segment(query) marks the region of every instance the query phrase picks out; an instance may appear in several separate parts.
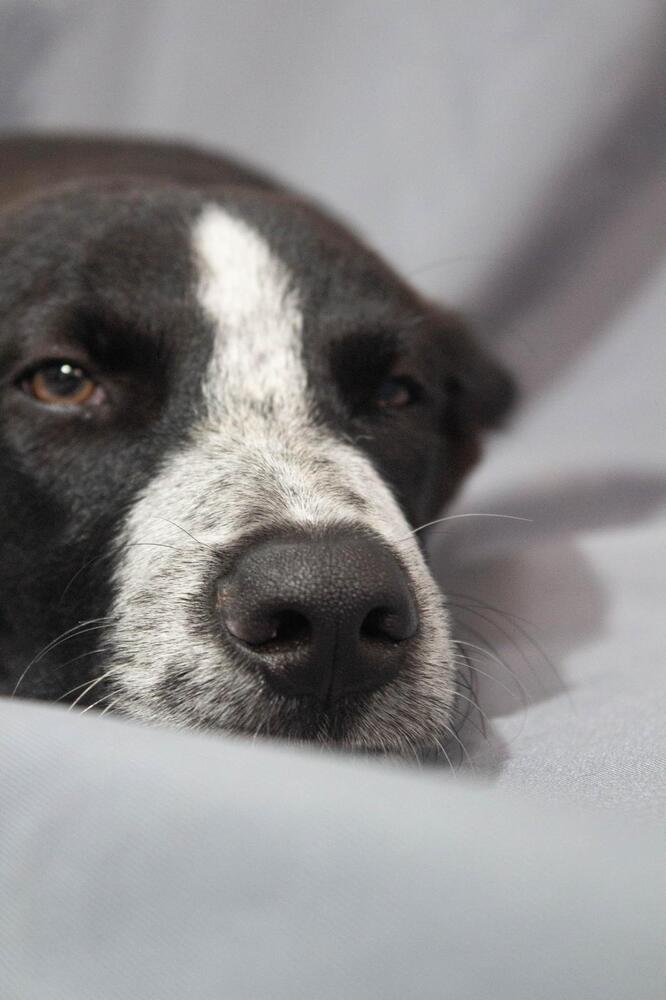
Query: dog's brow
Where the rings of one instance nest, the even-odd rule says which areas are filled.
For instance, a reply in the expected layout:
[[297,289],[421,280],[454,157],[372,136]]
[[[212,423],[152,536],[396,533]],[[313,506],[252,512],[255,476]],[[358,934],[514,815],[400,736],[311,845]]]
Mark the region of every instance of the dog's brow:
[[356,328],[351,331],[342,333],[336,342],[346,348],[367,352],[378,352],[383,356],[390,353],[395,353],[399,347],[399,337],[396,331],[388,327],[366,328],[361,327],[360,329]]
[[343,334],[334,340],[331,346],[331,358],[334,369],[341,375],[348,374],[350,368],[358,375],[372,372],[380,374],[388,370],[397,359],[399,348],[399,340],[394,330],[376,329],[374,330],[362,330]]
[[161,355],[164,347],[163,332],[158,328],[152,329],[133,318],[122,317],[107,308],[95,306],[86,306],[76,310],[61,321],[59,333],[62,338],[84,348],[88,354],[101,363],[115,367],[130,367]]

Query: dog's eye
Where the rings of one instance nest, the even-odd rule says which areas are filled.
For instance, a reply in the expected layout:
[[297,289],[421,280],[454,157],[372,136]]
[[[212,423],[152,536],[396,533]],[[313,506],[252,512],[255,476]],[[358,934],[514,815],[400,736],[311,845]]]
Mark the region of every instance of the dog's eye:
[[386,379],[380,384],[375,397],[377,406],[384,409],[397,409],[405,407],[418,400],[421,394],[419,385],[412,379],[406,376],[394,376]]
[[49,362],[34,370],[30,376],[22,382],[22,387],[39,402],[51,405],[80,406],[90,399],[96,388],[96,383],[83,368],[68,360]]

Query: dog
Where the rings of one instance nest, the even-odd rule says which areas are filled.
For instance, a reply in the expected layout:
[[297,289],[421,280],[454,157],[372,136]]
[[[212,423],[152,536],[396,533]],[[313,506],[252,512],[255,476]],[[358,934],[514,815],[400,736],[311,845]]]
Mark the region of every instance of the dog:
[[474,341],[457,315],[424,300],[354,234],[307,199],[242,164],[177,144],[101,138],[7,135],[0,143],[0,679],[3,693],[62,702],[160,724],[288,739],[344,749],[401,754],[434,752],[456,724],[458,671],[446,604],[427,566],[416,529],[436,517],[480,456],[482,436],[508,416],[515,394],[511,377]]

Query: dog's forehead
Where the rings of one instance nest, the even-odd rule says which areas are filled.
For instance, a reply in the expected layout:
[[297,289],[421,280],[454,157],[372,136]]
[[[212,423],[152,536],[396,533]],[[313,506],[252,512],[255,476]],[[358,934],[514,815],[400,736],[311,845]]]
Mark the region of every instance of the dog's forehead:
[[298,340],[309,368],[330,340],[345,331],[390,324],[405,306],[413,311],[413,302],[396,276],[351,234],[311,206],[286,195],[232,188],[204,191],[173,189],[101,190],[85,187],[53,193],[19,213],[0,231],[0,298],[3,303],[39,304],[38,329],[45,329],[50,311],[58,324],[82,303],[106,311],[131,326],[156,334],[179,354],[195,341],[209,352],[214,342],[219,363],[222,342],[230,353],[225,361],[245,368],[246,375],[270,353],[274,359],[285,351],[292,357]]
[[257,405],[274,413],[277,406],[283,418],[303,416],[307,381],[302,348],[303,319],[302,302],[293,274],[256,227],[239,215],[219,205],[207,204],[198,215],[192,228],[192,248],[197,274],[197,300],[213,331],[213,348],[205,377],[204,393],[210,417],[220,416],[232,409],[239,414]]
[[228,328],[281,321],[286,313],[291,313],[291,323],[298,323],[295,305],[297,299],[293,275],[258,230],[241,217],[216,204],[207,204],[193,222],[191,243],[197,275],[197,296],[202,305],[213,318]]
[[98,190],[88,186],[74,185],[48,192],[31,202],[20,204],[1,217],[0,227],[0,298],[8,307],[15,303],[29,304],[38,300],[56,307],[85,298],[102,302],[107,298],[133,306],[157,298],[186,300],[193,282],[189,237],[191,221],[198,210],[198,201],[185,193],[176,197],[161,192]]

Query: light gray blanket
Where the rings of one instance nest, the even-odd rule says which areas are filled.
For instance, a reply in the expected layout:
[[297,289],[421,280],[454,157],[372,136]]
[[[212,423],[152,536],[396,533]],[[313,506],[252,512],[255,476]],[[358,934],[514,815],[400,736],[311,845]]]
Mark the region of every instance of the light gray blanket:
[[0,995],[5,1000],[313,1000],[439,1000],[443,998],[644,1000],[661,997],[659,866],[662,845],[654,832],[605,817],[532,806],[504,791],[472,784],[438,772],[427,773],[224,739],[149,730],[113,720],[78,717],[61,708],[0,703]]

